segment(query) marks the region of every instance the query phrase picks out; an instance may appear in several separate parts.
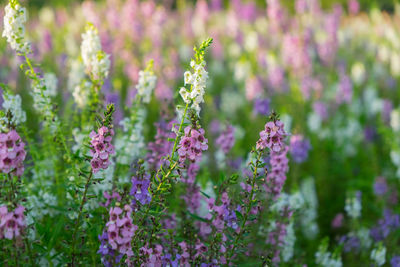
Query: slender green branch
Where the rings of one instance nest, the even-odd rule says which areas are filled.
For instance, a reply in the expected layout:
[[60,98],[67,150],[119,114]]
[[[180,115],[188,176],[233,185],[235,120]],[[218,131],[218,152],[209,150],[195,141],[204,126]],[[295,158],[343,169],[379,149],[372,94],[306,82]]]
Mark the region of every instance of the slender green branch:
[[256,179],[257,175],[258,167],[262,153],[258,152],[257,151],[257,156],[254,168],[253,175],[251,183],[251,190],[249,199],[249,203],[244,216],[240,230],[236,237],[234,241],[233,246],[229,253],[227,255],[227,264],[229,267],[229,264],[233,255],[238,244],[238,242],[242,235],[248,219],[252,206],[253,202],[253,198],[256,191],[255,188]]
[[72,266],[75,266],[75,250],[77,233],[79,228],[80,222],[82,215],[83,207],[86,202],[86,197],[87,193],[90,183],[91,179],[93,175],[93,172],[92,169],[86,181],[84,193],[80,204],[78,217],[77,218],[75,222],[75,226],[72,238]]

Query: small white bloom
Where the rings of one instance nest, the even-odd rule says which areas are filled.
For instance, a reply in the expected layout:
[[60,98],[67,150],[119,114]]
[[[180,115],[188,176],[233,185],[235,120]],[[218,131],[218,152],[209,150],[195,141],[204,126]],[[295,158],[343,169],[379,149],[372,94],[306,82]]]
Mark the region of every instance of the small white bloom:
[[392,110],[392,111],[390,115],[390,124],[393,130],[397,132],[400,131],[400,111],[397,109]]
[[327,251],[327,247],[323,245],[320,245],[318,250],[316,254],[315,253],[316,260],[316,264],[320,265],[318,266],[329,267],[342,267],[342,262],[340,257],[338,256],[334,257],[331,252]]
[[345,210],[349,217],[356,219],[360,217],[361,215],[361,211],[362,207],[361,203],[360,196],[358,196],[356,192],[349,197],[347,197],[346,201]]
[[92,67],[91,72],[95,79],[99,79],[103,80],[103,79],[108,77],[110,66],[110,62],[109,55],[105,53],[102,51],[98,51],[96,56],[92,58],[92,62],[91,63]]
[[[16,95],[12,95],[6,92],[3,92],[3,100],[2,106],[6,114],[9,110],[10,111],[12,115],[11,123],[15,125],[20,125],[20,124],[25,122],[26,120],[26,115],[25,111],[22,110],[21,103],[21,98],[18,94]],[[8,124],[9,123],[7,118],[4,118],[6,124]]]
[[44,76],[44,82],[46,89],[45,91],[47,95],[53,97],[57,95],[57,88],[58,80],[55,74],[53,73],[45,73]]
[[30,45],[28,42],[24,42],[25,32],[25,25],[27,18],[26,13],[26,9],[18,4],[16,4],[13,7],[10,2],[5,8],[5,12],[3,24],[4,24],[4,28],[2,36],[6,38],[12,49],[16,50],[18,52],[22,53],[26,53],[30,51]]
[[78,107],[83,108],[87,103],[89,98],[91,83],[90,83],[86,81],[85,82],[76,86],[75,86],[74,90],[72,94],[76,103]]
[[141,96],[144,103],[149,103],[151,98],[151,95],[154,90],[156,86],[157,81],[157,77],[150,71],[140,71],[139,74],[139,79],[138,83],[136,87],[138,96]]
[[386,248],[382,246],[379,247],[374,249],[373,249],[371,253],[370,258],[375,262],[377,266],[382,266],[386,261],[385,256],[386,258]]
[[95,79],[99,79],[101,80],[107,77],[109,72],[110,64],[110,60],[108,55],[102,51],[101,43],[98,34],[97,29],[92,25],[88,25],[84,34],[82,34],[81,55],[85,66],[88,71],[92,74]]
[[200,104],[204,102],[204,97],[206,84],[208,77],[208,73],[205,69],[205,64],[206,66],[205,60],[197,64],[193,59],[190,64],[194,72],[187,71],[184,73],[184,77],[185,85],[191,85],[189,92],[184,86],[180,90],[180,94],[186,104],[191,102],[189,101],[193,101],[191,108],[192,108],[199,114],[201,109]]
[[68,84],[67,86],[69,91],[73,92],[76,86],[79,85],[84,78],[85,74],[84,76],[85,67],[80,60],[73,60],[69,62],[69,66],[70,70],[68,76]]

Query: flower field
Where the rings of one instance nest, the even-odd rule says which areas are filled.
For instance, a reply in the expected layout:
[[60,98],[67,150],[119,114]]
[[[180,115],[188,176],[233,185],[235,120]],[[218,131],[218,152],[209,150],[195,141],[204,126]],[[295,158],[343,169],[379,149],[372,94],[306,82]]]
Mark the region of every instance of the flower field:
[[330,267],[353,266],[385,266],[400,267],[400,95],[398,89],[400,78],[400,4],[394,4],[394,12],[388,13],[375,7],[362,11],[357,0],[323,9],[319,0],[295,0],[290,7],[277,0],[266,0],[263,5],[255,1],[233,0],[187,1],[119,0],[85,1],[57,7],[48,0],[43,7],[30,9],[26,0],[0,1],[1,32],[0,45],[0,266],[319,266]]

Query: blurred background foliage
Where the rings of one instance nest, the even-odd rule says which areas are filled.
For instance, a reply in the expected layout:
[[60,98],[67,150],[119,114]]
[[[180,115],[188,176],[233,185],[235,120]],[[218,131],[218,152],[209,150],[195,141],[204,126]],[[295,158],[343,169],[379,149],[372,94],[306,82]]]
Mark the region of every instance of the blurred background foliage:
[[[359,0],[360,5],[362,11],[367,11],[375,7],[388,12],[393,12],[396,4],[400,4],[400,0]],[[29,5],[31,9],[34,8],[39,8],[45,5],[58,6],[64,6],[66,7],[72,4],[83,2],[83,0],[19,0],[26,5]],[[194,0],[156,0],[154,1],[162,4],[171,5],[175,8],[181,5],[190,4],[194,4],[198,1]],[[337,3],[347,6],[347,0],[320,0],[321,4],[324,8],[328,8]],[[294,0],[280,0],[288,8],[293,11],[294,9]],[[265,8],[266,4],[266,0],[248,0],[251,1],[255,1],[260,8]],[[228,6],[231,0],[224,0],[225,6]],[[0,0],[0,2],[2,5],[8,0]],[[92,0],[95,2],[101,2],[106,0]]]

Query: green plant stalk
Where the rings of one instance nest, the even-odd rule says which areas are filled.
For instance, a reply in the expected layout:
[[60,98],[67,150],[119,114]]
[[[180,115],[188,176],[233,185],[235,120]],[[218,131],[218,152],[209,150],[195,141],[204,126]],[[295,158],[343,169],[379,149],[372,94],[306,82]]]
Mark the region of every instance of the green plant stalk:
[[83,207],[86,202],[86,197],[87,193],[90,183],[91,179],[93,175],[93,171],[91,170],[90,174],[86,181],[84,193],[80,204],[78,217],[77,218],[75,222],[75,226],[72,238],[72,243],[71,241],[72,247],[71,246],[72,252],[72,266],[75,266],[75,254],[76,238],[80,223],[80,222],[82,215]]
[[249,199],[249,204],[246,210],[245,216],[244,216],[242,224],[240,228],[240,230],[234,241],[233,247],[232,248],[228,254],[227,261],[227,265],[229,266],[230,261],[236,248],[238,244],[238,242],[242,235],[249,215],[252,207],[253,199],[255,191],[255,184],[257,175],[258,167],[258,163],[260,162],[261,154],[262,153],[258,152],[254,169],[253,174],[253,178],[251,184],[251,191]]

